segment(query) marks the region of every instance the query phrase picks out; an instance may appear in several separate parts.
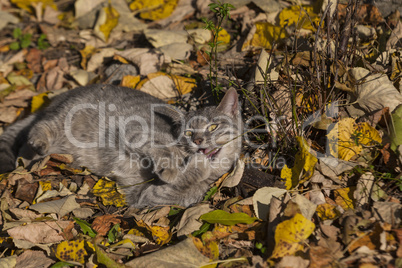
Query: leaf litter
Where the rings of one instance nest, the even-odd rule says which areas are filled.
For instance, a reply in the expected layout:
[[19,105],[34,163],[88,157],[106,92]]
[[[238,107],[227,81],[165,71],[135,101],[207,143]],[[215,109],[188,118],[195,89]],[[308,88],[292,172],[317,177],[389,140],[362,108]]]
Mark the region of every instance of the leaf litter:
[[[141,210],[127,207],[118,186],[107,178],[100,178],[88,170],[71,168],[72,156],[55,154],[47,157],[28,170],[26,160],[19,158],[17,170],[0,176],[2,234],[0,238],[1,254],[0,265],[7,267],[57,267],[67,266],[146,267],[227,267],[231,266],[320,267],[338,266],[347,267],[399,267],[402,261],[401,200],[402,183],[401,178],[402,159],[401,130],[402,20],[396,5],[390,4],[388,14],[381,5],[363,4],[351,0],[338,3],[331,1],[304,1],[302,5],[281,1],[238,1],[230,8],[231,18],[222,24],[215,45],[213,33],[205,28],[203,16],[215,23],[223,3],[215,2],[211,5],[198,1],[193,5],[187,0],[157,1],[99,1],[5,0],[2,4],[0,30],[0,128],[4,127],[46,106],[53,96],[77,86],[98,83],[113,83],[144,91],[184,109],[193,109],[214,102],[209,84],[218,82],[223,87],[235,86],[241,94],[245,121],[259,114],[265,126],[254,125],[262,134],[245,133],[245,137],[257,147],[244,147],[244,156],[234,171],[219,178],[201,203],[189,208],[170,206]],[[216,64],[216,80],[211,81],[211,67]],[[273,187],[275,179],[286,187]],[[256,164],[250,174],[249,164]],[[218,54],[210,53],[215,46]]]

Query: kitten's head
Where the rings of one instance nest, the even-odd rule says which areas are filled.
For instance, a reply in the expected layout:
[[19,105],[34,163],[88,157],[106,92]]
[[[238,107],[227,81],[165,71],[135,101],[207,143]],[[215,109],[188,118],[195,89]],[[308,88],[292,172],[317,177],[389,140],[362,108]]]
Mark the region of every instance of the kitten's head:
[[194,112],[190,112],[184,116],[181,127],[183,137],[182,141],[185,145],[188,151],[195,153],[204,153],[211,161],[216,163],[229,160],[231,165],[239,156],[241,148],[241,143],[243,127],[243,123],[239,109],[238,96],[234,89],[229,89],[220,103],[217,107],[208,107]]

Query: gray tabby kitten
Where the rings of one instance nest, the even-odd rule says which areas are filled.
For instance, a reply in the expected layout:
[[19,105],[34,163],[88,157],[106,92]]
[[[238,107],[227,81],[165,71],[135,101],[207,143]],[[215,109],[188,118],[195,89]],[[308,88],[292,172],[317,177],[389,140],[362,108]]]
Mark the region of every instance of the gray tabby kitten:
[[243,126],[238,103],[238,97],[235,89],[230,89],[217,107],[208,107],[194,112],[184,113],[156,98],[137,90],[109,85],[93,85],[72,90],[55,97],[48,107],[7,128],[0,138],[0,174],[14,169],[16,158],[22,156],[30,165],[45,155],[56,153],[73,154],[74,161],[73,165],[88,167],[93,173],[115,179],[125,193],[128,204],[138,208],[162,205],[177,204],[185,207],[201,201],[210,184],[232,168],[239,156],[241,148],[241,135]]

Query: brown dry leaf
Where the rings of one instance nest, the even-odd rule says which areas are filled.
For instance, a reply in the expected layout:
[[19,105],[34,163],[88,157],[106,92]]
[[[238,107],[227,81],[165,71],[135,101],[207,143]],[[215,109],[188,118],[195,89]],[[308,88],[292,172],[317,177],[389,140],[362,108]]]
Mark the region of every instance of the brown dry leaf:
[[13,107],[0,107],[0,122],[8,123],[12,123],[17,119],[20,109]]
[[348,247],[349,254],[350,253],[363,246],[368,247],[368,248],[373,250],[378,249],[380,249],[381,244],[381,240],[380,236],[384,231],[380,223],[378,221],[374,226],[374,228],[366,233],[361,235],[360,237],[355,240],[354,239]]
[[38,50],[40,49],[33,48],[29,50],[29,52],[26,57],[27,64],[28,68],[32,70],[35,73],[40,73],[42,68],[41,67],[42,51]]
[[55,243],[64,240],[62,234],[64,229],[68,227],[71,221],[64,221],[58,220],[60,221],[52,221],[35,223],[31,223],[27,225],[15,227],[8,230],[7,231],[8,234],[15,239],[26,240],[32,243],[36,244],[40,244]]
[[202,223],[199,219],[200,216],[209,212],[213,210],[209,207],[209,204],[199,204],[195,206],[187,209],[186,209],[183,214],[179,223],[176,227],[178,236],[187,235],[197,230],[201,227]]
[[15,268],[26,268],[47,267],[51,267],[49,266],[55,262],[55,261],[49,258],[47,258],[43,251],[29,250],[27,250],[17,257],[17,262],[15,266]]
[[394,229],[392,230],[396,235],[396,236],[399,242],[397,253],[396,253],[399,258],[401,258],[402,256],[402,228],[398,229]]
[[[161,69],[163,63],[167,62],[163,53],[153,50],[145,48],[134,48],[121,51],[115,51],[117,55],[122,57],[136,65],[139,69],[141,75],[146,75],[157,72]],[[93,56],[88,64],[88,70],[90,70],[89,63],[91,63]],[[91,70],[95,70],[92,67]]]
[[310,264],[310,268],[331,267],[331,264],[335,261],[334,256],[333,256],[331,251],[327,248],[319,246],[314,246],[316,247],[311,247],[310,250],[309,254],[311,263]]
[[[376,6],[375,6],[371,4],[363,4],[356,10],[357,14],[358,22],[361,24],[367,24],[376,25],[382,22],[383,20],[381,13]],[[348,12],[346,8],[348,4],[338,4],[338,12],[340,17],[345,17],[347,12]]]
[[23,179],[21,180],[19,180],[18,183],[17,189],[14,195],[15,197],[16,198],[21,200],[26,201],[31,204],[32,204],[35,197],[38,189],[39,187],[38,182],[36,182],[30,183]]
[[121,223],[121,221],[118,217],[117,215],[101,215],[103,216],[96,217],[91,226],[93,230],[94,230],[99,234],[97,235],[103,236],[107,234],[107,233],[113,225],[120,223]]
[[173,268],[177,268],[179,264],[183,267],[197,267],[208,264],[210,259],[199,252],[199,251],[193,242],[193,238],[187,238],[187,239],[174,245],[168,247],[158,251],[132,260],[124,264],[128,267],[139,268],[160,267]]
[[80,206],[76,201],[75,195],[71,195],[57,200],[52,201],[44,202],[36,204],[30,206],[30,209],[37,211],[40,213],[55,213],[59,215],[59,217],[62,217],[75,209],[80,208]]

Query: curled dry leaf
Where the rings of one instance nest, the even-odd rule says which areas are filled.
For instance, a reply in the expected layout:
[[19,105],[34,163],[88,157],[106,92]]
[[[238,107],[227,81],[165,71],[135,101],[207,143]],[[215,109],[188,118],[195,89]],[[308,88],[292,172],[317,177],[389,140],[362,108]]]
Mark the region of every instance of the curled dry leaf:
[[199,219],[200,216],[209,212],[213,210],[209,207],[209,204],[199,204],[199,205],[186,209],[178,225],[176,226],[177,230],[177,234],[178,236],[187,235],[197,230],[201,227],[202,223]]
[[71,195],[58,200],[57,200],[40,203],[33,205],[30,206],[30,209],[37,211],[40,213],[55,213],[62,217],[77,208],[80,208],[80,205],[76,202],[75,197],[75,195]]
[[103,236],[107,234],[107,233],[113,225],[120,223],[121,223],[121,220],[115,215],[105,215],[95,218],[91,226],[93,230],[94,230],[99,234],[97,235]]
[[356,82],[355,90],[356,102],[358,106],[354,105],[356,109],[362,109],[367,112],[371,112],[375,111],[380,110],[388,106],[391,112],[402,102],[402,95],[394,86],[387,76],[387,75],[379,73],[377,74],[370,74],[369,70],[362,68],[354,68],[349,71],[350,74]]
[[195,266],[202,266],[203,264],[207,265],[210,260],[209,258],[200,253],[196,246],[194,245],[192,237],[187,239],[174,245],[155,252],[142,257],[136,258],[126,263],[127,267],[143,268],[154,267],[158,267],[175,268],[179,267],[185,268]]

